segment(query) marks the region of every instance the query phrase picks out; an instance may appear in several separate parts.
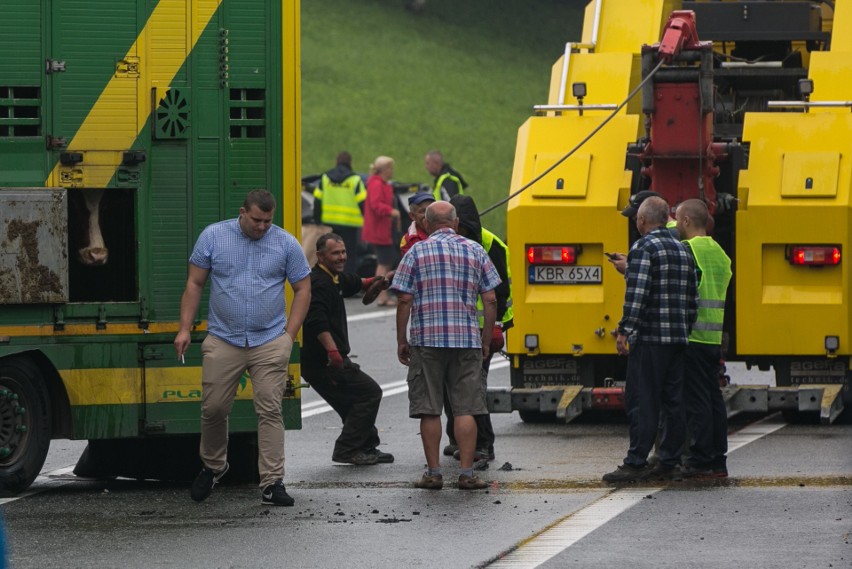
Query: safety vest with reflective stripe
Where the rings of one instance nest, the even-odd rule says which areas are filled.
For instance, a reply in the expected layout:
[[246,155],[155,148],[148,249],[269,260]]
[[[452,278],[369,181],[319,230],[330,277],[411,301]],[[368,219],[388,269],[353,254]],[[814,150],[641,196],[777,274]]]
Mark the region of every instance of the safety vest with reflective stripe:
[[450,172],[446,172],[437,178],[433,191],[433,195],[436,201],[439,201],[453,197],[448,195],[446,198],[442,195],[442,187],[445,180],[448,179],[456,183],[458,190],[458,195],[464,195],[464,190],[460,178],[451,174]]
[[732,275],[730,258],[726,254],[718,243],[710,236],[697,236],[684,242],[691,248],[697,267],[701,273],[698,288],[698,316],[688,340],[696,343],[720,345],[722,341],[722,334],[726,293]]
[[332,182],[327,174],[323,174],[320,185],[314,192],[314,197],[322,200],[322,223],[334,226],[363,227],[363,216],[358,205],[366,199],[366,190],[360,177],[356,173],[349,177],[339,184]]
[[[504,242],[491,232],[482,227],[481,234],[482,245],[486,252],[490,252],[491,247],[495,244],[503,249],[506,257],[506,266],[509,290],[509,296],[506,302],[506,310],[501,320],[503,324],[513,319],[513,302],[511,292],[511,270],[509,264],[509,251]],[[481,297],[477,296],[477,312],[479,319],[479,324],[480,328],[484,328],[484,307]]]

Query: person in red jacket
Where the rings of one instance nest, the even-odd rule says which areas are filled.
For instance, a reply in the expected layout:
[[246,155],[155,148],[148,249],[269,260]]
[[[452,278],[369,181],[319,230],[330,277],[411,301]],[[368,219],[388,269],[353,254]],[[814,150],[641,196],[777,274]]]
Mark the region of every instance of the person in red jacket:
[[[394,167],[394,162],[392,158],[385,156],[379,156],[370,167],[371,174],[367,181],[367,196],[364,214],[364,225],[362,229],[362,240],[372,245],[376,253],[377,259],[376,276],[383,276],[392,269],[397,260],[399,252],[393,241],[392,228],[400,229],[400,213],[395,204],[395,198],[392,185],[388,182],[393,177]],[[381,306],[396,306],[396,301],[385,291],[381,291],[376,303]]]

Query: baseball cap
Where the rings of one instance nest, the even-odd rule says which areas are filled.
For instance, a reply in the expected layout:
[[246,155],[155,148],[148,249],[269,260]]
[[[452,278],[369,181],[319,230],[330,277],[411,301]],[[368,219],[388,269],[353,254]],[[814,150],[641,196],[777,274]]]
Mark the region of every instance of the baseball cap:
[[435,201],[435,199],[431,192],[421,192],[423,191],[412,194],[408,200],[409,205],[417,205],[422,203],[426,201]]
[[636,215],[642,202],[648,198],[653,197],[664,197],[660,194],[653,191],[644,190],[630,196],[628,206],[622,210],[621,214],[626,217],[631,218]]

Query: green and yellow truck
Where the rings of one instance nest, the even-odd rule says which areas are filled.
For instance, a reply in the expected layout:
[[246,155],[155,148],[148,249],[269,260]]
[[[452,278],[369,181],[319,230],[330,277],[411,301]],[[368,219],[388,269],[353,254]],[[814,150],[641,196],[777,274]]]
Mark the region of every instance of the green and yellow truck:
[[[189,254],[196,238],[205,225],[236,215],[247,190],[266,187],[278,197],[275,222],[298,236],[300,218],[299,0],[143,0],[118,2],[101,0],[3,0],[0,22],[0,177],[0,483],[5,493],[26,490],[42,469],[51,438],[89,440],[77,473],[181,479],[196,469],[200,408],[200,343],[206,327],[206,308],[202,308],[185,363],[176,359],[173,345]],[[240,385],[230,422],[234,452],[252,452],[256,423],[249,377]],[[294,351],[283,409],[287,429],[301,428],[297,347]]]

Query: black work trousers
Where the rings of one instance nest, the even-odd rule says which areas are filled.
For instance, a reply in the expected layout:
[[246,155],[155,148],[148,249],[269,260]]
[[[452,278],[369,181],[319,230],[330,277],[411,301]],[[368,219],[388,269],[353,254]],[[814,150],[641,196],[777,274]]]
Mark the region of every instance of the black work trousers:
[[674,466],[679,465],[685,438],[685,421],[682,397],[685,345],[667,345],[639,344],[631,346],[628,360],[625,392],[626,406],[629,423],[629,447],[624,463],[639,468],[646,464],[648,455],[653,446],[661,421],[662,429],[659,457],[661,465]]
[[[495,436],[490,416],[490,414],[473,415],[477,427],[476,450],[487,450],[490,454],[494,454],[494,448]],[[444,406],[447,419],[446,428],[446,432],[451,445],[456,445],[454,433],[454,417],[453,412],[449,404],[449,399],[447,395],[445,386],[444,397]],[[482,371],[483,390],[487,390],[487,377],[490,366],[490,355],[489,358],[483,360]]]
[[342,431],[336,441],[333,453],[333,457],[343,457],[357,451],[368,451],[377,447],[380,442],[375,423],[382,397],[382,391],[379,385],[356,364],[346,358],[344,369],[329,367],[316,368],[302,367],[302,375],[311,386],[337,413],[343,422]]
[[721,355],[720,346],[691,342],[687,348],[685,354],[684,397],[687,424],[690,434],[688,464],[701,468],[711,468],[725,465],[725,456],[727,452],[727,411],[719,383],[719,370]]

